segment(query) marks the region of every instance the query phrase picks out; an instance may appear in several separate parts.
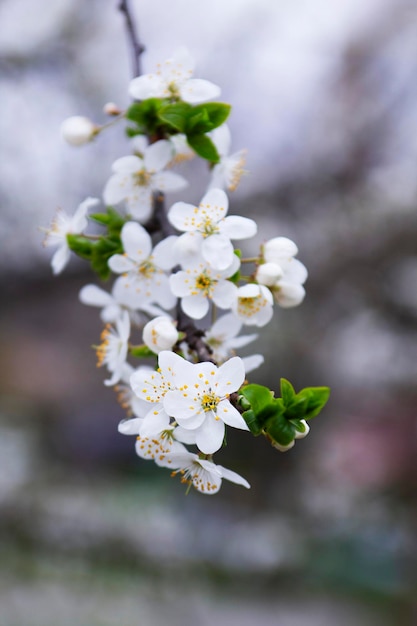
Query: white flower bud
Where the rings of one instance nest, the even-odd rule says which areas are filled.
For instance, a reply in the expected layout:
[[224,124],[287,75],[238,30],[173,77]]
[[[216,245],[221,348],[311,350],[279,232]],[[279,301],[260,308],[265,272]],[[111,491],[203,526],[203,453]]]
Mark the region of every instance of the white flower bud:
[[298,249],[295,243],[291,240],[285,237],[276,237],[269,240],[264,244],[263,249],[263,255],[266,262],[277,262],[281,258],[290,258],[296,256],[298,252]]
[[300,284],[294,283],[290,283],[282,280],[279,284],[272,289],[273,295],[276,302],[283,308],[291,308],[299,305],[303,300],[305,296],[305,291],[304,287]]
[[276,442],[273,443],[273,447],[282,452],[285,452],[292,448],[295,444],[295,439],[288,444],[286,445],[282,445]]
[[110,116],[116,116],[121,114],[122,112],[120,108],[114,103],[113,102],[109,102],[104,105],[103,109],[103,113]]
[[256,280],[258,283],[269,287],[274,285],[276,282],[283,274],[281,267],[277,263],[268,262],[261,265],[257,268],[256,275]]
[[303,424],[304,428],[305,428],[304,432],[301,432],[297,430],[295,435],[295,439],[301,439],[307,436],[310,430],[310,428],[308,424],[305,420],[300,420],[301,424]]
[[68,144],[76,146],[82,145],[88,143],[98,131],[98,127],[88,118],[81,116],[74,116],[66,119],[61,125],[61,135]]
[[172,348],[178,340],[179,335],[176,327],[171,319],[165,316],[160,316],[155,318],[146,324],[143,330],[143,340],[147,347],[155,353],[157,354],[164,350],[171,350]]

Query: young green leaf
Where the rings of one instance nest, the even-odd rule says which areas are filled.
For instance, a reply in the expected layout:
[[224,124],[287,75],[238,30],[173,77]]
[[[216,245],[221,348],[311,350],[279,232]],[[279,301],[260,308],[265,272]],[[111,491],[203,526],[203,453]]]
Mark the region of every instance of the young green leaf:
[[290,382],[284,378],[280,378],[280,386],[281,396],[284,402],[285,406],[289,406],[295,397],[295,392],[294,388]]
[[259,436],[262,432],[262,427],[259,423],[253,410],[246,410],[242,415],[250,431],[254,436]]
[[312,387],[301,390],[297,395],[297,397],[303,398],[305,402],[304,409],[304,413],[301,419],[311,419],[319,414],[327,402],[330,394],[330,389],[327,387]]
[[250,403],[251,408],[255,414],[259,414],[264,408],[272,403],[273,399],[273,392],[267,387],[257,384],[249,384],[242,388],[241,388],[239,393]]
[[283,415],[278,413],[270,418],[264,426],[264,430],[271,439],[281,445],[288,445],[295,438],[295,428],[293,424],[286,419]]
[[203,134],[196,134],[194,135],[187,135],[187,141],[190,146],[198,155],[214,164],[220,161],[219,155],[215,146],[209,137]]
[[215,103],[211,102],[209,103],[201,104],[193,107],[188,119],[186,130],[187,134],[204,133],[210,132],[225,122],[229,115],[232,107],[228,104],[222,103]]
[[137,345],[139,346],[134,346],[130,347],[129,351],[132,356],[139,358],[156,357],[156,354],[149,349],[146,345]]
[[81,257],[85,259],[90,259],[92,254],[93,244],[91,240],[81,235],[67,234],[67,242],[70,249],[76,254]]
[[184,133],[187,125],[188,116],[193,107],[189,104],[185,102],[175,102],[162,107],[158,112],[158,116],[161,122],[181,133]]

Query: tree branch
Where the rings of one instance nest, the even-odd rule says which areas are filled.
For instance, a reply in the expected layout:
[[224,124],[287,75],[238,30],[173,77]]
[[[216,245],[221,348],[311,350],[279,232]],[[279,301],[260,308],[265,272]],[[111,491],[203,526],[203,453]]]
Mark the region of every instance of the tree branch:
[[134,77],[141,76],[141,68],[140,57],[146,48],[140,42],[136,26],[128,0],[120,0],[118,8],[125,16],[126,27],[129,41],[132,51],[132,64]]

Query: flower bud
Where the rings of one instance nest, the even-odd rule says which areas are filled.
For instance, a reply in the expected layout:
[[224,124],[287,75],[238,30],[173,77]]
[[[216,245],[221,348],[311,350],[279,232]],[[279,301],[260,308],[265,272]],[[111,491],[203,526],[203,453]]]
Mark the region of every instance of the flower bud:
[[305,296],[305,290],[303,286],[299,284],[295,283],[290,283],[286,281],[281,281],[278,285],[273,288],[272,291],[275,301],[283,308],[291,308],[299,305],[303,300]]
[[288,444],[286,445],[282,445],[276,442],[274,442],[272,443],[273,447],[282,452],[285,452],[292,448],[295,444],[295,439]]
[[171,350],[172,348],[178,340],[179,335],[176,326],[170,318],[165,316],[160,316],[155,318],[146,324],[143,330],[143,340],[147,347],[153,352],[157,354],[164,350]]
[[296,256],[298,252],[298,249],[295,243],[291,240],[285,237],[276,237],[269,240],[263,245],[263,255],[266,262],[278,262],[278,259],[283,258],[290,258]]
[[301,424],[303,425],[305,430],[302,432],[296,430],[295,435],[295,439],[301,439],[307,436],[310,430],[310,428],[308,424],[305,420],[300,420]]
[[113,102],[109,102],[104,105],[103,110],[104,114],[111,116],[117,116],[121,114],[122,112],[120,108],[114,103]]
[[81,116],[74,116],[66,119],[61,125],[61,135],[68,144],[76,146],[85,144],[92,140],[92,139],[98,131],[98,127],[88,118]]
[[278,279],[282,276],[282,271],[281,267],[277,264],[272,262],[268,262],[258,266],[256,273],[256,280],[258,283],[269,287],[274,285]]

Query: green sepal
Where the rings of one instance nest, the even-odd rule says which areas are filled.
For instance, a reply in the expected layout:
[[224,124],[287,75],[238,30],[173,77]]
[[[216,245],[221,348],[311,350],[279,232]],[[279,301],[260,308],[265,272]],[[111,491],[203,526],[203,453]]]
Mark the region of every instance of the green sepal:
[[191,148],[201,157],[205,159],[214,164],[218,163],[220,159],[218,152],[213,142],[207,135],[203,134],[187,134],[187,141]]
[[165,101],[165,100],[157,98],[151,98],[138,102],[134,102],[127,110],[125,116],[127,119],[136,123],[139,131],[144,134],[152,134],[160,127],[159,112]]
[[107,227],[109,234],[113,234],[118,235],[126,221],[119,213],[109,206],[106,213],[98,213],[90,214],[89,218],[102,225]]
[[294,388],[290,382],[286,378],[281,378],[280,382],[280,386],[281,396],[284,402],[285,406],[290,405],[296,395]]
[[98,275],[103,280],[107,280],[111,273],[108,263],[109,258],[115,254],[119,254],[123,253],[123,248],[119,237],[113,236],[109,237],[101,237],[93,244],[91,258],[91,267]]
[[210,132],[225,122],[229,115],[231,110],[231,105],[223,103],[217,103],[211,102],[209,103],[201,104],[193,107],[188,116],[187,124],[185,129],[187,134],[200,134]]
[[135,357],[140,358],[156,357],[157,355],[152,351],[144,344],[143,345],[133,346],[132,345],[129,349],[130,354]]
[[180,101],[163,106],[158,112],[159,119],[167,126],[181,133],[185,133],[189,115],[193,108],[190,104]]
[[296,428],[290,421],[289,422],[283,414],[278,413],[270,418],[269,419],[264,426],[264,431],[269,437],[271,439],[281,445],[286,446],[294,440]]
[[92,255],[93,243],[91,240],[81,235],[67,234],[66,237],[69,248],[76,254],[82,258],[90,260]]
[[246,410],[242,415],[251,433],[255,436],[259,436],[262,432],[262,427],[256,417],[254,411],[250,410]]

